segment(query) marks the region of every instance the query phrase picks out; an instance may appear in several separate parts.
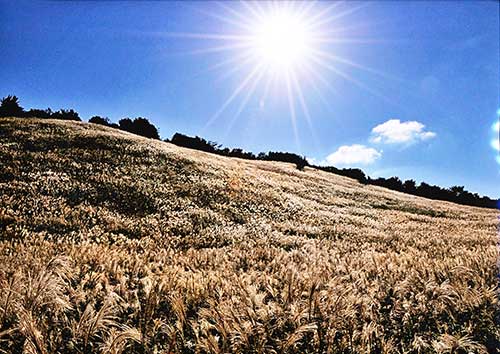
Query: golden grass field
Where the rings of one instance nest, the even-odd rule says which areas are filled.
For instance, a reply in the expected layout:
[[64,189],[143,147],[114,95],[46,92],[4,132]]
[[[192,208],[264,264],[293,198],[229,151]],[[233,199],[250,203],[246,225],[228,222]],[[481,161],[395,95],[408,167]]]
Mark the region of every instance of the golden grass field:
[[0,119],[0,351],[12,353],[496,353],[500,342],[497,253],[498,211],[464,206],[406,195],[309,168],[302,171],[287,163],[242,160],[207,154],[92,124],[36,119]]

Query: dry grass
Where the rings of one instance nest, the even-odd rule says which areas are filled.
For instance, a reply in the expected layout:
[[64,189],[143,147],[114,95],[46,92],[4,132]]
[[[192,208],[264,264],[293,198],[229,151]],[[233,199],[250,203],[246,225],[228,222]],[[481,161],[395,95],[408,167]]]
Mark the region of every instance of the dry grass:
[[422,199],[371,186],[362,186],[353,180],[306,168],[304,173],[285,163],[246,161],[205,154],[93,125],[55,121],[1,119],[0,132],[0,350],[9,353],[308,353],[477,353],[496,352],[500,338],[496,248],[498,217],[496,211]]

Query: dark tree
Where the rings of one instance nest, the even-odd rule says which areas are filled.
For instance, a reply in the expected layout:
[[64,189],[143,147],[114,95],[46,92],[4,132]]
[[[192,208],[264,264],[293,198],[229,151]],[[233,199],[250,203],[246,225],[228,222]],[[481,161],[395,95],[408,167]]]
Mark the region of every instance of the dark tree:
[[369,179],[361,169],[355,168],[349,168],[339,169],[335,167],[331,166],[311,166],[313,167],[320,170],[344,176],[358,180],[358,181],[363,184],[372,183],[373,185],[374,180]]
[[[221,152],[226,150],[218,150],[218,146],[216,142],[211,142],[197,136],[193,137],[187,136],[179,133],[175,133],[171,138],[170,142],[176,145],[193,149],[214,153],[224,154]],[[229,153],[229,150],[226,152]]]
[[365,184],[368,182],[367,178],[365,174],[361,169],[357,168],[343,168],[340,173],[345,176],[347,176],[353,178],[357,180],[361,183]]
[[10,95],[6,97],[2,98],[0,106],[0,117],[23,117],[24,115],[24,109],[20,106],[18,97]]
[[297,170],[303,171],[305,167],[309,165],[305,157],[302,157],[302,159],[295,162]]
[[309,166],[309,164],[305,158],[305,157],[292,153],[284,152],[275,152],[271,151],[266,154],[259,154],[257,158],[264,160],[276,161],[287,162],[296,164],[297,168],[302,170],[305,166]]
[[453,186],[449,188],[449,190],[453,196],[458,198],[459,197],[465,192],[465,190],[464,186]]
[[256,158],[254,154],[250,152],[247,152],[240,148],[235,148],[230,151],[228,156],[233,157],[241,158],[244,159],[255,160]]
[[46,119],[51,118],[51,117],[53,113],[51,109],[49,108],[48,108],[44,110],[40,109],[31,109],[25,113],[25,117],[32,118],[44,118]]
[[133,123],[136,135],[137,134],[148,138],[160,140],[160,137],[157,128],[146,119],[146,118],[139,117],[135,119]]
[[228,155],[232,157],[243,158],[244,154],[244,150],[240,148],[233,148]]
[[403,184],[403,189],[405,193],[414,194],[415,194],[417,189],[416,186],[416,182],[413,180],[406,180]]
[[120,129],[129,132],[134,133],[133,125],[133,121],[129,118],[122,118],[124,119],[120,119],[118,123]]
[[78,113],[72,109],[66,110],[68,109],[61,109],[58,111],[54,112],[51,116],[51,118],[55,119],[68,120],[77,121],[81,121],[81,120]]
[[135,134],[154,139],[160,139],[160,137],[157,128],[149,122],[146,118],[138,117],[132,121],[130,118],[126,118],[119,120],[119,128],[125,131]]
[[387,179],[386,178],[384,185],[387,188],[398,191],[402,192],[403,190],[403,184],[401,180],[397,177],[391,177]]
[[386,181],[385,178],[380,177],[375,179],[370,179],[370,184],[378,186],[384,187],[386,186],[385,181]]
[[112,125],[111,124],[110,119],[106,117],[94,116],[89,119],[90,124],[91,123],[98,124],[108,126]]

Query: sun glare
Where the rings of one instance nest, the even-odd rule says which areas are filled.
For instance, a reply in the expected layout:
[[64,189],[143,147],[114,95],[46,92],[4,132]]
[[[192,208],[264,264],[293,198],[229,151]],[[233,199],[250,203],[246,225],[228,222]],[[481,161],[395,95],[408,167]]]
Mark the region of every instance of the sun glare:
[[259,107],[266,107],[265,103],[271,93],[271,87],[287,96],[291,124],[294,131],[296,144],[300,149],[298,140],[297,115],[301,113],[305,117],[311,136],[315,135],[308,107],[307,100],[312,91],[326,103],[321,91],[325,88],[336,94],[331,81],[325,73],[339,77],[374,95],[387,100],[383,95],[352,76],[346,69],[355,69],[390,78],[386,74],[342,57],[332,49],[332,44],[359,43],[371,42],[364,37],[350,37],[346,35],[367,24],[341,26],[342,18],[364,7],[365,4],[354,6],[340,2],[324,3],[312,1],[243,1],[235,5],[222,2],[213,3],[219,7],[217,12],[201,11],[205,14],[223,22],[224,31],[216,33],[169,33],[167,35],[205,41],[203,49],[194,50],[191,54],[202,54],[226,52],[228,57],[217,62],[206,70],[223,70],[221,77],[226,78],[237,73],[244,74],[227,98],[205,124],[205,128],[211,125],[229,107],[238,101],[236,112],[232,114],[229,128],[255,96],[259,96]]
[[312,46],[312,35],[305,24],[298,15],[288,11],[281,11],[270,14],[261,19],[255,25],[255,31],[252,36],[251,42],[258,60],[270,69],[275,71],[288,70],[292,70],[303,62],[310,53]]

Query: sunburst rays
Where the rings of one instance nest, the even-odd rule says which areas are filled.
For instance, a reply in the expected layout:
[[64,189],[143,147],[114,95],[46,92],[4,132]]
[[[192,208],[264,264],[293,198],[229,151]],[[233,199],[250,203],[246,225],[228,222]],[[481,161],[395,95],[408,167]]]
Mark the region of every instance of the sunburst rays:
[[344,80],[387,102],[391,101],[381,93],[351,75],[340,67],[357,70],[388,79],[399,80],[379,70],[361,64],[350,58],[343,57],[332,50],[331,45],[342,43],[370,43],[378,41],[364,37],[350,37],[348,31],[356,32],[356,28],[366,27],[366,23],[346,26],[341,25],[339,20],[364,8],[370,4],[365,3],[354,5],[337,2],[326,4],[313,1],[303,2],[259,1],[249,2],[241,1],[237,3],[211,3],[215,6],[209,11],[196,7],[195,10],[218,21],[225,30],[219,33],[179,32],[168,32],[163,35],[199,42],[203,41],[204,46],[183,54],[206,55],[213,53],[227,53],[228,57],[207,68],[206,71],[221,70],[221,79],[227,79],[239,72],[247,71],[213,115],[206,121],[203,131],[213,124],[233,104],[237,112],[230,118],[226,134],[252,101],[253,96],[259,97],[261,107],[270,94],[270,87],[278,82],[287,98],[287,105],[296,145],[300,152],[298,121],[299,117],[304,119],[312,138],[316,141],[310,107],[305,92],[310,93],[309,86],[322,102],[329,105],[327,97],[323,94],[325,90],[335,95],[337,93],[331,81],[325,77],[325,73]]

